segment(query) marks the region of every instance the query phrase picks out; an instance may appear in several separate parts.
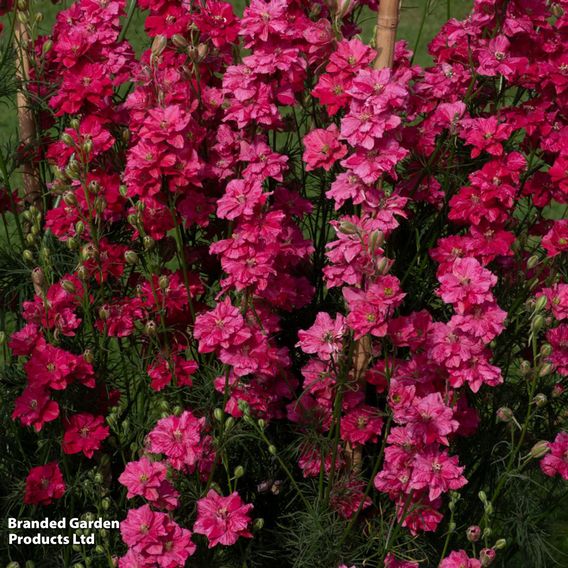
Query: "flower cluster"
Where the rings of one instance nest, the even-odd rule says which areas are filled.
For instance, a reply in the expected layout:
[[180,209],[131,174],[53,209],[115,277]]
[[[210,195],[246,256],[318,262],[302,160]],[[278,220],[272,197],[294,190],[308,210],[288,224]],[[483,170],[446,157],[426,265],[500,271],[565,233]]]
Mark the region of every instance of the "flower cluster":
[[[384,67],[359,32],[377,1],[250,0],[240,16],[229,2],[168,0],[116,0],[78,0],[59,12],[50,38],[34,37],[24,55],[32,59],[26,94],[46,103],[33,111],[39,131],[33,156],[21,157],[43,189],[37,202],[13,189],[0,151],[0,209],[8,237],[20,239],[22,260],[32,273],[25,300],[5,319],[11,338],[0,343],[12,420],[31,431],[6,453],[24,466],[23,504],[60,507],[57,500],[112,512],[122,520],[120,539],[107,535],[85,565],[113,559],[122,568],[259,565],[282,557],[282,566],[347,566],[372,563],[389,568],[469,568],[519,562],[520,541],[507,551],[505,539],[517,539],[506,510],[532,481],[553,495],[568,476],[568,438],[565,413],[568,370],[568,287],[565,264],[568,248],[568,92],[566,46],[568,3],[477,0],[465,20],[450,19],[428,46],[432,64],[421,68],[403,41],[394,44],[394,60]],[[147,43],[136,51],[128,39],[137,15],[143,14]],[[0,11],[15,9],[33,37],[29,8],[4,2]]]

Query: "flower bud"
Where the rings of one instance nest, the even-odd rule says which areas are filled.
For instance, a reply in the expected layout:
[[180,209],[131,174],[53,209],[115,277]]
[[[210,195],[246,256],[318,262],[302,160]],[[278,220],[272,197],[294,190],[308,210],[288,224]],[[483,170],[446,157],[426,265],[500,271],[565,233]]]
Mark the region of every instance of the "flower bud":
[[233,417],[231,416],[227,418],[227,419],[225,422],[224,427],[227,432],[233,428],[235,421]]
[[551,373],[553,369],[553,367],[551,363],[546,363],[540,368],[539,373],[539,377],[544,377]]
[[35,242],[35,238],[34,234],[27,234],[26,237],[26,242],[29,246],[33,246]]
[[483,530],[482,534],[482,538],[488,538],[490,537],[492,533],[492,529],[488,527],[487,527]]
[[76,271],[78,277],[83,281],[87,281],[89,277],[89,273],[86,267],[84,266],[79,266]]
[[535,459],[539,459],[543,457],[550,451],[550,447],[549,442],[543,440],[539,441],[531,448],[530,453],[531,458]]
[[14,561],[13,561],[6,565],[6,568],[20,568],[20,564],[18,562]]
[[370,239],[369,240],[369,248],[371,251],[375,251],[378,247],[381,247],[384,242],[384,234],[379,230],[372,232]]
[[71,294],[72,294],[76,293],[76,289],[75,286],[72,281],[65,279],[64,278],[61,282],[61,287],[67,292]]
[[93,148],[93,143],[91,139],[89,138],[88,138],[83,142],[82,146],[83,150],[86,154],[90,154],[92,152]]
[[76,238],[75,237],[71,237],[67,239],[66,244],[67,248],[71,251],[73,251],[77,249],[78,247],[78,242]]
[[530,373],[531,367],[530,361],[524,360],[520,362],[519,370],[522,376],[526,376]]
[[83,222],[82,221],[78,221],[75,225],[75,231],[78,236],[82,235],[84,231],[85,227]]
[[539,408],[545,407],[548,401],[547,396],[543,393],[537,393],[534,397],[532,402]]
[[506,547],[507,543],[506,539],[498,539],[495,544],[493,548],[496,550],[501,550]]
[[146,323],[144,330],[145,334],[151,337],[156,335],[157,333],[157,326],[155,322],[151,320]]
[[551,394],[552,398],[557,398],[561,397],[565,390],[565,389],[562,384],[558,383],[554,385],[554,386]]
[[213,414],[216,420],[220,422],[224,419],[224,413],[222,409],[220,408],[215,408]]
[[493,563],[494,560],[496,556],[496,553],[494,549],[490,548],[481,549],[480,556],[481,567],[486,567]]
[[85,349],[85,350],[83,353],[83,357],[86,362],[90,364],[92,364],[94,361],[94,355],[91,349]]
[[547,299],[545,295],[539,297],[536,301],[534,306],[534,310],[535,312],[539,312],[543,310],[547,305]]
[[552,348],[550,344],[546,343],[545,343],[541,346],[540,351],[541,356],[546,357],[550,356],[552,352]]
[[24,261],[28,262],[32,262],[34,258],[33,255],[34,254],[30,251],[31,250],[25,249],[22,254],[23,258]]
[[264,419],[259,419],[257,423],[260,429],[263,430],[265,429],[266,425],[266,423]]
[[181,405],[175,405],[172,411],[173,415],[178,416],[180,416],[183,412],[183,407],[179,406]]
[[149,251],[153,249],[155,245],[155,241],[149,236],[144,236],[143,239],[143,244],[145,251]]
[[65,132],[61,135],[61,138],[62,142],[66,144],[68,146],[72,147],[75,145],[75,141],[72,136],[69,133]]
[[125,261],[130,265],[134,266],[135,265],[139,262],[139,259],[137,253],[131,250],[127,250],[124,254]]
[[453,533],[456,529],[456,523],[452,521],[448,525],[448,532]]
[[339,226],[339,232],[340,232],[347,235],[352,235],[357,234],[359,233],[359,229],[352,223],[348,221],[342,221]]
[[31,560],[27,560],[25,564],[24,568],[35,568],[35,562]]
[[206,57],[209,51],[209,49],[208,45],[204,43],[200,43],[197,47],[197,56],[196,60],[198,64],[199,63],[203,61]]
[[382,257],[376,261],[376,269],[379,275],[386,275],[389,271],[392,265],[392,261],[391,261],[385,257]]
[[105,550],[103,546],[101,545],[97,545],[95,548],[95,553],[99,555],[103,555],[105,552]]
[[107,306],[103,305],[99,310],[98,312],[99,318],[100,319],[104,321],[110,316],[110,312]]
[[157,35],[154,39],[151,48],[151,53],[154,58],[158,57],[162,54],[165,49],[167,45],[167,38],[162,35]]
[[262,518],[256,518],[254,521],[253,525],[253,529],[259,531],[257,530],[261,530],[264,526],[264,519]]
[[160,289],[163,291],[167,290],[169,286],[170,282],[168,276],[164,275],[163,275],[159,278],[158,282]]
[[50,39],[46,41],[45,42],[42,47],[42,55],[44,55],[44,56],[52,49],[53,45],[53,41]]
[[485,491],[481,490],[483,491],[479,491],[478,496],[481,502],[485,504],[487,501],[487,496],[485,492]]
[[539,264],[540,260],[539,256],[537,255],[532,255],[527,261],[527,268],[532,269],[533,269]]
[[108,498],[104,498],[101,503],[103,510],[107,510],[110,508],[111,504],[110,499]]
[[71,206],[75,206],[77,203],[77,199],[75,194],[71,191],[66,191],[63,195],[63,200],[66,205]]
[[497,411],[496,415],[498,420],[502,422],[506,423],[510,422],[513,418],[514,416],[513,412],[510,408],[506,407],[502,407],[497,410]]
[[537,331],[541,330],[544,325],[545,321],[542,315],[541,316],[540,314],[535,316],[531,323],[531,329],[535,332],[539,332]]
[[234,478],[237,479],[238,479],[244,476],[245,472],[244,468],[240,465],[236,467],[234,471]]
[[268,448],[269,453],[274,456],[277,454],[277,449],[274,445],[270,445]]
[[185,49],[188,45],[188,43],[184,36],[180,34],[174,34],[171,38],[172,42],[174,46],[180,49]]
[[94,479],[95,483],[100,484],[103,482],[103,477],[101,473],[99,472],[97,472],[94,477]]
[[478,542],[481,536],[481,528],[477,525],[471,525],[466,531],[466,536],[468,541],[471,542]]

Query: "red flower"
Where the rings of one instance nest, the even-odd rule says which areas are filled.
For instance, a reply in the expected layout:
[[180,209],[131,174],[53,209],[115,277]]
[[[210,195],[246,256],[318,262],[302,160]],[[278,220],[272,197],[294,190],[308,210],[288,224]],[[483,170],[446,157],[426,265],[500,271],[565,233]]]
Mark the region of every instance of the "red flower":
[[105,419],[101,416],[96,416],[86,413],[80,413],[72,416],[67,420],[63,440],[63,451],[68,454],[73,454],[83,452],[86,457],[91,458],[96,450],[100,449],[101,442],[109,436],[109,427],[104,425]]
[[29,473],[26,479],[26,485],[24,499],[24,504],[47,505],[51,504],[53,500],[61,498],[65,492],[66,487],[60,470],[56,462],[52,462],[45,465],[32,468]]

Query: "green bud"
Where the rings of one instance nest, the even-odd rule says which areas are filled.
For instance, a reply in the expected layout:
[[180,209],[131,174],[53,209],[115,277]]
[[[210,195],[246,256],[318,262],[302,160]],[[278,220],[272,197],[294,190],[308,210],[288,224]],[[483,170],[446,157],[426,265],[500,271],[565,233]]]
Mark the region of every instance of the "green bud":
[[531,323],[531,329],[536,332],[540,330],[544,325],[545,321],[542,315],[538,314],[534,318]]
[[215,419],[220,422],[224,419],[224,413],[222,409],[220,408],[215,408],[213,414]]
[[533,399],[533,403],[539,408],[545,407],[548,401],[547,396],[543,393],[537,393],[534,397]]
[[482,503],[486,503],[487,501],[487,496],[485,492],[483,491],[479,491],[478,496]]
[[93,148],[93,143],[91,139],[89,138],[87,138],[84,142],[82,146],[85,153],[89,154],[92,152]]
[[20,564],[18,562],[14,561],[7,564],[6,568],[20,568]]
[[73,138],[69,133],[65,132],[61,135],[61,140],[68,146],[72,147],[76,144]]
[[102,508],[106,511],[107,510],[110,508],[111,504],[111,502],[109,498],[104,498],[101,503]]
[[265,429],[266,425],[266,423],[264,419],[259,419],[258,422],[257,421],[259,427],[263,430]]
[[145,250],[148,251],[153,249],[155,245],[155,240],[148,236],[144,236],[143,239],[143,245]]
[[277,449],[274,445],[270,445],[268,448],[269,453],[274,456],[277,454]]
[[97,545],[95,548],[95,553],[101,555],[105,553],[105,550],[103,546],[101,545]]
[[535,312],[539,312],[543,310],[547,305],[547,300],[546,296],[540,296],[536,301],[534,306],[534,310]]
[[264,526],[264,519],[262,518],[256,518],[253,524],[253,529],[259,531],[257,530],[261,530]]
[[22,256],[23,256],[23,260],[27,262],[33,262],[34,258],[33,253],[29,250],[27,249],[23,251]]
[[94,477],[94,479],[95,483],[99,484],[103,483],[103,477],[101,473],[99,472],[97,472]]
[[230,431],[233,427],[235,423],[234,417],[230,416],[226,419],[224,426],[226,432]]
[[451,533],[455,531],[456,529],[456,523],[452,521],[448,525],[448,531]]
[[552,352],[552,348],[550,344],[546,343],[541,346],[540,351],[541,356],[546,357],[550,356],[550,355]]
[[173,411],[172,411],[175,416],[180,416],[183,412],[184,408],[179,405],[175,405],[177,406],[174,406]]
[[487,527],[483,530],[482,537],[483,539],[488,538],[490,537],[492,533],[492,529],[488,527]]
[[136,252],[131,250],[127,250],[124,254],[125,261],[130,265],[133,266],[137,264],[138,264],[139,260],[138,256]]
[[543,457],[550,451],[550,447],[549,442],[542,440],[534,444],[530,451],[531,458],[535,459],[539,459]]
[[351,235],[358,234],[359,230],[354,224],[348,221],[342,221],[339,226],[339,232],[340,232],[347,235]]
[[240,465],[236,467],[234,471],[234,475],[235,479],[238,479],[244,476],[245,472],[244,468]]
[[168,287],[170,282],[168,276],[164,275],[163,275],[159,277],[158,283],[161,290],[167,290]]
[[508,542],[504,539],[498,539],[495,544],[493,548],[497,549],[495,550],[500,550],[506,547],[507,543]]
[[44,55],[44,56],[52,49],[53,45],[53,41],[50,39],[43,44],[42,49],[42,55]]
[[75,230],[76,234],[80,236],[81,235],[83,234],[85,227],[83,222],[82,221],[78,221],[75,225]]
[[548,363],[546,363],[540,368],[539,373],[539,377],[544,377],[551,373],[553,369],[553,368],[552,364]]
[[527,262],[527,266],[529,269],[533,269],[534,268],[539,264],[540,260],[539,256],[538,255],[534,255],[530,257]]
[[31,560],[27,560],[25,564],[25,568],[35,568],[35,562]]

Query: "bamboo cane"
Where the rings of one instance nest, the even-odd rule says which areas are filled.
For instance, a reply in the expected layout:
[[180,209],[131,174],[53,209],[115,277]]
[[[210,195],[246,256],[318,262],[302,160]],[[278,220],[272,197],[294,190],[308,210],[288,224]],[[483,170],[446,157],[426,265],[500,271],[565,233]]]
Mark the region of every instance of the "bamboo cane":
[[[16,76],[18,80],[18,88],[16,97],[18,118],[20,147],[25,150],[26,146],[33,145],[36,140],[36,128],[33,113],[26,92],[26,84],[30,76],[29,47],[31,43],[31,38],[24,20],[20,17],[15,17],[14,40],[16,55]],[[39,180],[32,161],[24,159],[22,166],[22,178],[25,200],[29,203],[41,207],[41,193]],[[23,10],[16,13],[16,15],[25,14]]]
[[[399,22],[400,0],[380,0],[376,26],[375,45],[377,55],[374,65],[375,70],[393,66],[397,30]],[[371,357],[371,341],[368,335],[358,341],[355,349],[354,362],[355,378],[360,388],[365,389],[365,372]],[[362,465],[362,447],[352,448],[347,444],[346,452],[351,465],[352,474],[358,475],[361,471]]]
[[380,0],[377,16],[377,20],[375,40],[375,46],[377,53],[377,57],[373,66],[377,69],[393,66],[397,29],[399,24],[400,0]]

